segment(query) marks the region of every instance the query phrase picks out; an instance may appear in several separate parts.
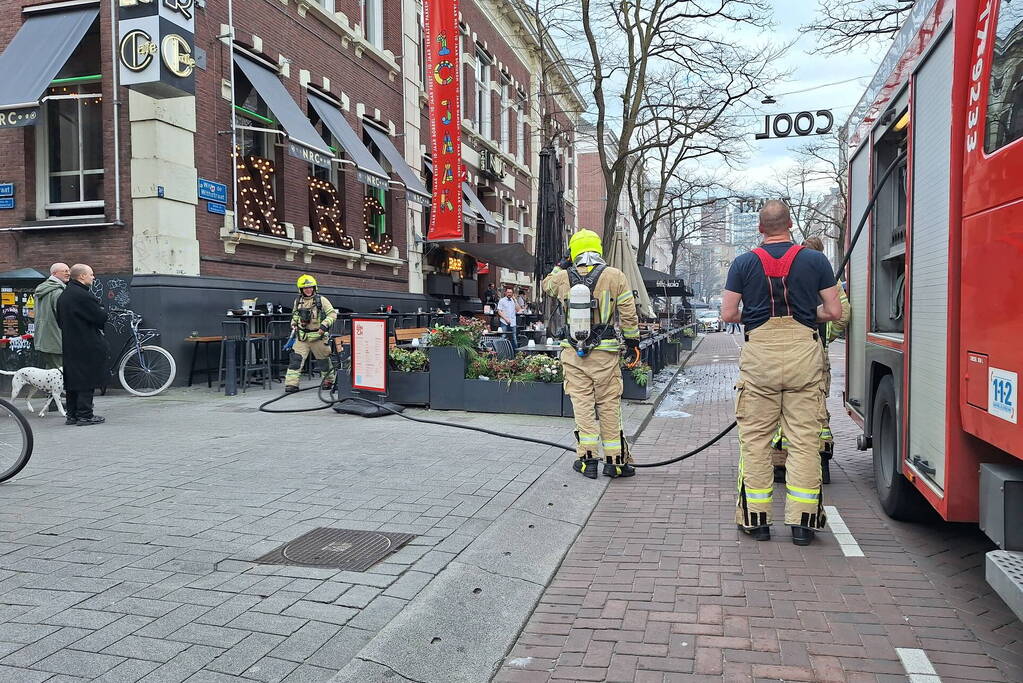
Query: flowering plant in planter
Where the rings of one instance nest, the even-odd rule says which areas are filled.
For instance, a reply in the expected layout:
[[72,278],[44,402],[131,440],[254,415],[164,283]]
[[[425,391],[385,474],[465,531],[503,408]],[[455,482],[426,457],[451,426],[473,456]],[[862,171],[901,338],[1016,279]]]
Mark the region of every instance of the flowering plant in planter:
[[560,383],[564,380],[560,360],[541,355],[528,356],[521,354],[511,359],[499,359],[494,353],[484,353],[477,355],[469,361],[466,373],[466,379],[487,379],[508,382],[527,382]]
[[428,357],[422,350],[410,350],[398,348],[392,348],[389,353],[389,357],[391,368],[400,372],[424,372],[428,370]]
[[435,347],[454,347],[473,352],[477,348],[481,333],[472,328],[465,326],[438,326],[431,329],[428,336],[428,345]]
[[651,366],[645,363],[641,363],[630,371],[633,379],[639,387],[646,387],[652,375],[652,370]]

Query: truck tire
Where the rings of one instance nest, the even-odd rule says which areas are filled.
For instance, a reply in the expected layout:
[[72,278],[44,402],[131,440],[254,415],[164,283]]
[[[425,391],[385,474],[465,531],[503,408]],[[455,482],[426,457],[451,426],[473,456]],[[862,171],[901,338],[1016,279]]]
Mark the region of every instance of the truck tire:
[[878,499],[886,514],[895,520],[912,521],[920,519],[925,515],[928,505],[921,495],[902,473],[901,432],[901,421],[897,407],[893,378],[889,375],[881,380],[873,402],[872,421],[873,466]]

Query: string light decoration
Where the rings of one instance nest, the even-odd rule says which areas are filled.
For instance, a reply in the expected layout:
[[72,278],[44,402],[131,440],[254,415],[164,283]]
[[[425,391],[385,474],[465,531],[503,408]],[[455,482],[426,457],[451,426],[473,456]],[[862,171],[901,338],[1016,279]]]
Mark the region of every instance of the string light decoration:
[[313,239],[318,243],[343,249],[354,249],[355,245],[353,238],[347,235],[342,220],[342,202],[334,185],[324,180],[308,176],[310,220],[313,230]]
[[448,256],[448,272],[458,272],[460,273],[463,269],[463,261],[461,258],[454,256]]
[[375,254],[384,255],[389,254],[393,246],[393,239],[387,232],[386,210],[378,197],[373,194],[366,194],[364,198],[364,233],[368,248]]
[[278,221],[276,204],[272,183],[275,170],[274,164],[268,159],[256,156],[244,156],[238,164],[238,187],[239,213],[243,228],[250,231],[281,237],[286,236],[286,230]]

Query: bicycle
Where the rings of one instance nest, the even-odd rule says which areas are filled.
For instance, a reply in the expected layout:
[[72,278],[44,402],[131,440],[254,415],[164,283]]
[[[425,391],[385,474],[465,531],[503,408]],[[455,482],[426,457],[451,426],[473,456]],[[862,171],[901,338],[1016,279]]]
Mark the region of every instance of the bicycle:
[[116,374],[122,387],[131,394],[143,397],[155,396],[171,385],[176,375],[176,366],[173,356],[165,349],[160,346],[146,343],[159,337],[161,333],[157,329],[140,328],[142,316],[130,310],[124,309],[111,309],[112,314],[128,319],[130,332],[118,354],[120,361],[110,369],[111,375]]
[[10,479],[19,473],[28,463],[32,453],[34,444],[33,433],[28,421],[16,407],[7,401],[0,399],[0,483]]

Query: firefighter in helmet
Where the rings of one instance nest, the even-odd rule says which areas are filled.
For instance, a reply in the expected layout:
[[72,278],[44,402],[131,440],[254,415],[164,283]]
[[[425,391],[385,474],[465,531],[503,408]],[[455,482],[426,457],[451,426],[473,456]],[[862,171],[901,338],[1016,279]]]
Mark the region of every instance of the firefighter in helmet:
[[289,393],[298,392],[301,373],[309,355],[320,361],[323,377],[322,384],[324,388],[330,388],[333,384],[335,371],[329,359],[330,353],[329,343],[330,335],[330,328],[336,319],[337,312],[328,299],[317,292],[317,280],[310,275],[305,274],[298,278],[296,285],[300,293],[293,305],[292,325],[295,342],[291,352],[285,383],[285,392]]
[[623,433],[620,405],[623,388],[619,356],[620,346],[615,330],[616,314],[625,345],[630,352],[638,352],[639,334],[637,311],[632,289],[622,271],[606,265],[602,256],[601,237],[589,230],[579,230],[570,239],[570,256],[557,265],[541,284],[545,292],[563,302],[568,319],[568,333],[561,342],[565,392],[571,397],[575,417],[578,459],[573,463],[573,468],[588,478],[597,479],[600,453],[604,456],[603,474],[612,477],[633,476],[635,472]]
[[[834,441],[830,426],[830,414],[826,402],[831,390],[831,364],[827,347],[847,328],[851,315],[851,307],[845,289],[840,282],[839,291],[839,299],[842,309],[842,314],[839,320],[818,325],[818,331],[824,350],[822,357],[823,361],[823,381],[822,388],[824,399],[821,406],[820,419],[820,437],[819,450],[821,461],[823,483],[830,484],[830,462],[834,454]],[[785,468],[786,454],[789,444],[780,425],[772,442],[775,451],[773,458],[775,483],[785,482]],[[803,242],[803,246],[820,252],[824,251],[823,241],[818,236],[810,236]]]

